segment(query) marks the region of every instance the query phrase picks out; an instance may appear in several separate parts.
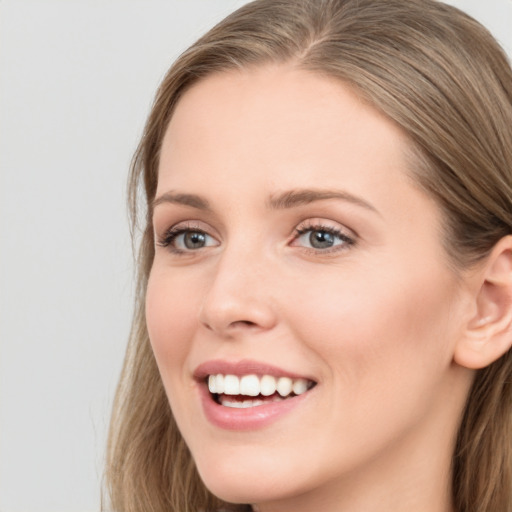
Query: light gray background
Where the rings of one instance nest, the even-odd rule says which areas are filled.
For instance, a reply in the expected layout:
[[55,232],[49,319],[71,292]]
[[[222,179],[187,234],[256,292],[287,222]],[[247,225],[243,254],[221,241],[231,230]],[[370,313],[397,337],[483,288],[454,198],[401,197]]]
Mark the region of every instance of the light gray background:
[[[240,0],[2,0],[0,4],[0,512],[89,512],[98,511],[105,438],[111,402],[122,360],[130,321],[133,288],[131,253],[124,200],[127,169],[157,85],[174,58],[216,21],[246,1]],[[487,25],[511,55],[512,49],[512,0],[461,0],[451,1]]]

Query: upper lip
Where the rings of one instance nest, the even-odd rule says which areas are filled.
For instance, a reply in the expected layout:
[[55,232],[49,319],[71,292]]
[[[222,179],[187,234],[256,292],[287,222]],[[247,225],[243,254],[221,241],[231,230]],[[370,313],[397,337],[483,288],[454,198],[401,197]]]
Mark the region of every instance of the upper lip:
[[276,377],[288,377],[294,379],[303,378],[315,382],[315,379],[308,376],[289,371],[266,363],[247,359],[237,361],[215,360],[206,361],[198,366],[193,373],[195,379],[199,380],[203,380],[210,375],[220,374],[241,376],[245,375],[254,374],[259,376],[268,375]]

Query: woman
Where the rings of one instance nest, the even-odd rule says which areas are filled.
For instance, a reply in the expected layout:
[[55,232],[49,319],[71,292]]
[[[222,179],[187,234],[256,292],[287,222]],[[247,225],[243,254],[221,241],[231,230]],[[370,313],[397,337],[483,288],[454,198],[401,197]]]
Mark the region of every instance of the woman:
[[112,419],[107,479],[113,508],[120,511],[197,511],[201,510],[324,511],[506,512],[511,510],[511,459],[512,183],[512,72],[503,52],[485,29],[457,9],[429,0],[257,0],[229,16],[182,55],[163,80],[133,164],[129,199],[135,220],[138,185],[142,184],[147,210],[140,254],[138,299],[132,335]]

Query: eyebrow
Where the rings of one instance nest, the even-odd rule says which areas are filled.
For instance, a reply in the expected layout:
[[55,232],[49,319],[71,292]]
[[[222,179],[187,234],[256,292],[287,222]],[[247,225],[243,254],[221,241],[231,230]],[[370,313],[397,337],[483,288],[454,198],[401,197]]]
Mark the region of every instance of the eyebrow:
[[370,203],[357,196],[344,191],[339,191],[327,189],[297,189],[284,192],[280,194],[271,196],[268,201],[268,206],[272,209],[286,209],[309,204],[313,202],[332,199],[342,200],[356,205],[379,214],[377,209]]
[[176,193],[171,192],[167,192],[156,198],[152,203],[152,209],[161,204],[166,203],[177,204],[187,206],[201,210],[212,211],[208,201],[204,198],[198,195],[194,194]]
[[[271,195],[267,202],[267,206],[273,210],[288,209],[308,204],[319,201],[334,199],[342,200],[356,205],[379,214],[378,210],[371,204],[359,197],[344,191],[338,191],[327,189],[294,189],[278,194]],[[153,209],[160,204],[167,203],[182,205],[205,211],[212,211],[210,204],[204,197],[194,194],[166,192],[154,200],[151,205]]]

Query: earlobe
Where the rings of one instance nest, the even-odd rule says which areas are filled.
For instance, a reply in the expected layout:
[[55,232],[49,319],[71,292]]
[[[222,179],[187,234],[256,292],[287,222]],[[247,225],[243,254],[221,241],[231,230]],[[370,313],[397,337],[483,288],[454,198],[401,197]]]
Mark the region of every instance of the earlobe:
[[506,236],[498,242],[477,274],[476,279],[478,280],[474,300],[475,306],[475,313],[469,321],[464,335],[457,344],[454,355],[454,359],[457,364],[472,369],[479,369],[488,366],[508,351],[512,345],[512,236]]

